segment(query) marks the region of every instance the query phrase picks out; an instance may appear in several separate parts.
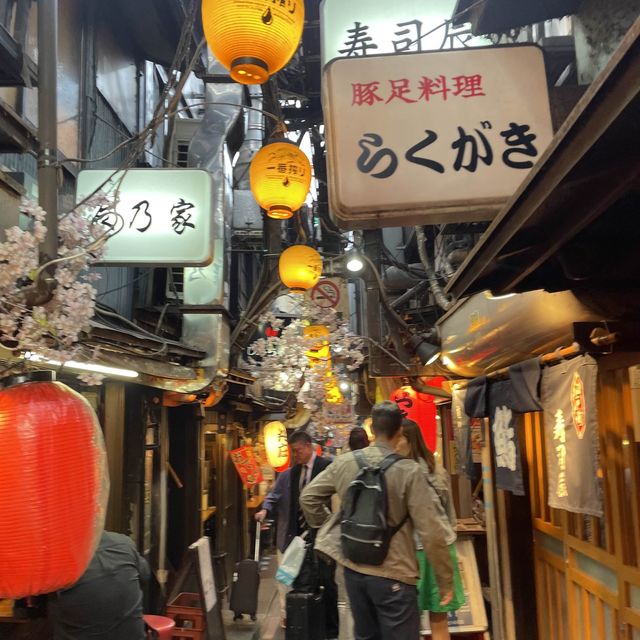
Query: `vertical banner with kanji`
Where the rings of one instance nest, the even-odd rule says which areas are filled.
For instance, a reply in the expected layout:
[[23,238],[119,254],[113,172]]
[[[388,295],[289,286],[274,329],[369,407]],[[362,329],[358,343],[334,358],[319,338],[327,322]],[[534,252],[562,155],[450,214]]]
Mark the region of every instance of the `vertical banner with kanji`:
[[248,446],[244,446],[229,452],[232,460],[241,479],[245,488],[250,488],[260,483],[263,479],[262,471],[252,448]]
[[567,511],[601,517],[603,513],[602,492],[601,482],[598,476],[599,462],[599,444],[596,397],[597,362],[589,356],[582,356],[547,369],[542,373],[542,403],[544,410],[544,423],[548,478],[549,506]]
[[525,495],[522,471],[522,457],[517,425],[517,415],[513,408],[512,389],[512,384],[510,380],[502,380],[496,382],[492,382],[489,389],[489,404],[491,431],[494,454],[496,487],[502,490],[509,491],[516,495]]

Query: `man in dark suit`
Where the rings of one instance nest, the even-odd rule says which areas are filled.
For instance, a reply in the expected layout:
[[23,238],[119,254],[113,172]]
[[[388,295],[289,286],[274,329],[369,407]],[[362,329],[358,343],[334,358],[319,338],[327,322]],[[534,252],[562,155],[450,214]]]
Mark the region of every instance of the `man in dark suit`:
[[[307,484],[331,464],[330,460],[317,455],[312,439],[306,431],[296,431],[289,437],[289,443],[293,465],[290,469],[279,475],[271,491],[265,499],[262,510],[255,514],[256,519],[261,522],[268,516],[277,519],[277,543],[279,560],[292,539],[308,530],[299,502],[300,493]],[[337,603],[337,589],[334,578],[335,568],[327,566],[324,562],[320,561],[319,581],[324,590],[326,625],[326,639],[338,638],[339,626]],[[280,592],[283,626],[286,624],[284,605],[286,590],[283,586]]]

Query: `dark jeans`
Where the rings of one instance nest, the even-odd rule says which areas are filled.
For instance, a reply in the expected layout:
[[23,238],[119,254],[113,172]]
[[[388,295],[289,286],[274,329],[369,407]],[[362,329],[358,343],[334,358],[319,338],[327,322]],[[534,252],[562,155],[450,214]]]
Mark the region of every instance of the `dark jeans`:
[[417,601],[417,591],[415,586],[389,579],[359,573],[344,567],[345,582],[354,621],[355,640],[420,640],[420,617]]

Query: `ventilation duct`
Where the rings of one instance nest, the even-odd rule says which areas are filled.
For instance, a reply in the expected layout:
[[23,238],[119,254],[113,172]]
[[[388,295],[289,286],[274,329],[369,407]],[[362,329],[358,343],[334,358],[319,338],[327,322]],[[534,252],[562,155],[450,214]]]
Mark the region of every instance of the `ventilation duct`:
[[508,296],[494,297],[488,292],[479,293],[455,305],[438,323],[442,349],[442,363],[452,372],[460,376],[475,377],[574,343],[573,322],[602,321],[600,315],[586,307],[569,291],[551,294],[541,290]]
[[[182,340],[185,344],[205,352],[207,356],[201,361],[202,369],[197,379],[169,382],[163,387],[177,392],[186,393],[198,391],[209,385],[216,378],[227,376],[229,368],[230,331],[227,317],[221,312],[222,308],[228,308],[229,284],[229,268],[226,248],[230,238],[230,226],[233,207],[233,177],[231,163],[226,145],[227,136],[239,117],[243,100],[243,87],[231,82],[207,83],[205,97],[206,105],[201,125],[195,133],[189,147],[188,167],[206,169],[212,176],[214,192],[213,205],[214,260],[209,266],[198,268],[185,268],[183,286],[184,306],[194,308],[194,313],[184,312]],[[208,75],[228,75],[226,71],[210,54]],[[206,313],[209,307],[213,313]]]

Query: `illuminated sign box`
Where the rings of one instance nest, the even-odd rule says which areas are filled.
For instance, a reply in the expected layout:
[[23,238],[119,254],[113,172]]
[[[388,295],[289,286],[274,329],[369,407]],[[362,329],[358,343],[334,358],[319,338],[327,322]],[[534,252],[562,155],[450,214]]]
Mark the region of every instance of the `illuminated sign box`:
[[553,136],[543,52],[536,45],[461,49],[425,53],[356,57],[333,60],[325,69],[323,89],[331,214],[342,229],[350,229],[487,220],[492,218],[517,188],[549,144]]
[[102,264],[148,266],[206,266],[212,262],[214,241],[213,224],[213,185],[211,175],[206,171],[195,169],[130,169],[126,173],[107,170],[86,170],[79,173],[77,184],[77,203],[100,187],[103,194],[112,202],[117,202],[115,209],[107,207],[92,211],[88,214],[105,229],[105,233],[112,234],[107,243]]

